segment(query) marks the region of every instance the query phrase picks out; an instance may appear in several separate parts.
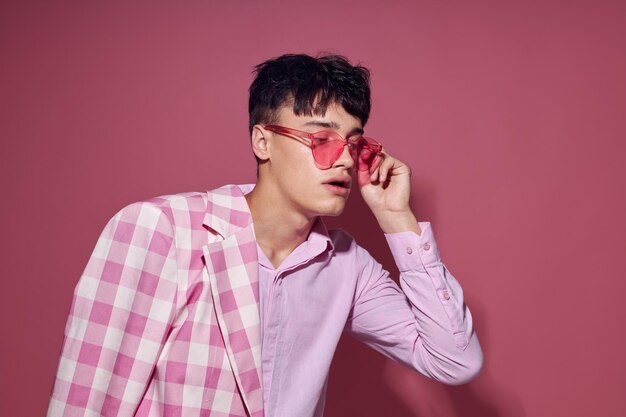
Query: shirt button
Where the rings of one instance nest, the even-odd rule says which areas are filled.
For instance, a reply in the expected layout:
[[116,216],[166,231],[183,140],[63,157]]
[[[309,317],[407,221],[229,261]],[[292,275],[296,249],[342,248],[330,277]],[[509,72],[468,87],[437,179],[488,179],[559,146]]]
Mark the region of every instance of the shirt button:
[[449,300],[450,298],[450,294],[446,291],[443,292],[443,297],[445,300]]
[[425,243],[423,246],[424,250],[426,251],[430,250],[431,247],[429,243]]
[[406,249],[406,253],[408,254],[412,254],[413,251],[411,247],[407,247]]

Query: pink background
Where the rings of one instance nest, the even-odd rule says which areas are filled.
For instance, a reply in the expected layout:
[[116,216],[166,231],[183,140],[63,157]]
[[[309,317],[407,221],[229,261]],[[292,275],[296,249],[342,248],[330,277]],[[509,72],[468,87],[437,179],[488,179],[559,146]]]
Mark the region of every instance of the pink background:
[[[254,181],[255,167],[247,133],[247,94],[252,66],[270,57],[289,52],[335,51],[371,67],[373,78],[373,111],[367,131],[413,167],[413,205],[420,220],[432,221],[445,263],[462,283],[487,358],[482,375],[463,387],[446,387],[416,375],[348,338],[342,340],[330,377],[327,416],[484,416],[626,416],[626,350],[624,301],[626,266],[626,7],[623,2],[595,1],[438,2],[434,1],[348,2],[241,1],[41,2],[12,1],[0,5],[0,94],[2,271],[0,369],[0,416],[35,416],[44,414],[57,363],[72,292],[104,224],[122,205],[165,193],[209,189],[223,184]],[[356,192],[345,215],[329,223],[350,230],[365,247],[395,272],[382,235],[372,221]]]

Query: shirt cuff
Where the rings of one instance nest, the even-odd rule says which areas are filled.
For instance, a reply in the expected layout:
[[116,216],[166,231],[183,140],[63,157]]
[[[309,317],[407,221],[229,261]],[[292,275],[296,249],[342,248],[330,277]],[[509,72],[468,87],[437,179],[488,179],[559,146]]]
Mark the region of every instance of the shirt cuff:
[[439,252],[431,226],[430,222],[418,222],[421,230],[421,236],[412,231],[401,232],[397,233],[385,234],[386,239],[397,266],[400,272],[415,270],[422,271],[429,267],[436,266],[441,262]]

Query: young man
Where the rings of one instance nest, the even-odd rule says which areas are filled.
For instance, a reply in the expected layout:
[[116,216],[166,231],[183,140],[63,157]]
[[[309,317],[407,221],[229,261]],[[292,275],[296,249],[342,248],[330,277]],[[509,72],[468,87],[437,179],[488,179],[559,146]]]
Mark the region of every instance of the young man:
[[[473,378],[482,367],[482,354],[460,286],[441,261],[429,222],[417,222],[409,206],[411,169],[385,151],[375,140],[362,137],[370,109],[369,72],[337,56],[285,55],[259,65],[249,95],[251,146],[259,164],[257,185],[226,186],[204,193],[186,193],[159,197],[125,207],[108,223],[76,288],[58,372],[49,408],[48,416],[322,416],[329,365],[340,337],[344,330],[380,352],[428,376],[448,384],[461,384]],[[341,215],[351,189],[360,191],[386,237],[400,272],[401,290],[382,267],[344,231],[326,229],[320,217]]]

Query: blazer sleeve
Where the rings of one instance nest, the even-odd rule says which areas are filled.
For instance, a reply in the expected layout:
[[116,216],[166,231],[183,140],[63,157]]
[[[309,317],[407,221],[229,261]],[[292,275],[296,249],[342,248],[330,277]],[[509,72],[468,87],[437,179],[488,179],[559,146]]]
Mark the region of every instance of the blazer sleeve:
[[108,222],[101,235],[74,292],[70,313],[66,326],[62,351],[47,416],[81,416],[86,415],[133,416],[149,383],[174,317],[177,288],[176,246],[172,224],[162,210],[150,203],[142,202],[126,206]]
[[357,257],[361,267],[361,274],[358,280],[357,291],[346,327],[348,332],[374,349],[429,377],[450,385],[466,383],[480,372],[483,362],[483,354],[473,327],[472,315],[464,300],[461,286],[441,260],[435,239],[429,222],[419,222],[423,234],[408,232],[385,235],[400,272],[400,287],[390,278],[388,272],[363,249],[359,247]]

